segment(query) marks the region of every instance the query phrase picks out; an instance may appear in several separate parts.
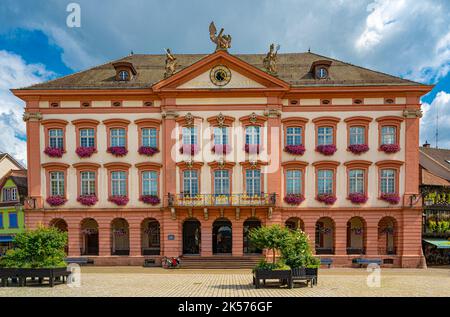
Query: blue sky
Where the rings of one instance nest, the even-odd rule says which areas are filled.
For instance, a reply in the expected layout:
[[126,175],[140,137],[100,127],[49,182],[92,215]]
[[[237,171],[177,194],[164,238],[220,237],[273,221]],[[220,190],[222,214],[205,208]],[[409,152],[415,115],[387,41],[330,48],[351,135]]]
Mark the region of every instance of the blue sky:
[[[144,0],[110,1],[90,0],[67,1],[61,0],[2,0],[0,10],[0,126],[3,136],[0,140],[0,151],[8,151],[24,163],[26,157],[25,126],[21,119],[24,104],[9,93],[9,89],[21,87],[78,71],[127,55],[132,50],[136,53],[162,54],[167,46],[175,53],[211,53],[214,48],[208,37],[208,26],[211,20],[234,37],[231,53],[265,53],[272,42],[279,43],[281,48],[280,52],[303,52],[310,48],[314,52],[365,67],[428,84],[436,84],[435,89],[422,99],[424,114],[421,126],[421,142],[427,140],[434,146],[435,119],[438,112],[440,130],[439,147],[450,147],[450,23],[450,1],[444,0],[358,0],[317,0],[313,1],[299,0],[194,0],[188,1],[170,0],[154,1]],[[72,2],[79,4],[81,9],[81,28],[69,28],[66,24],[67,13],[66,6]]]

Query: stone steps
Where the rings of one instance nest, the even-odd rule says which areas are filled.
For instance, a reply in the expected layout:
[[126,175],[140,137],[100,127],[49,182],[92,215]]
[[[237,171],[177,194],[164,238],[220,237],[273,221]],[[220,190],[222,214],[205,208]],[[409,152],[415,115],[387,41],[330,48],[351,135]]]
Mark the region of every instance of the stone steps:
[[243,256],[219,256],[210,256],[206,257],[196,256],[184,256],[180,258],[180,268],[199,269],[233,269],[248,268],[252,268],[264,257],[259,255]]

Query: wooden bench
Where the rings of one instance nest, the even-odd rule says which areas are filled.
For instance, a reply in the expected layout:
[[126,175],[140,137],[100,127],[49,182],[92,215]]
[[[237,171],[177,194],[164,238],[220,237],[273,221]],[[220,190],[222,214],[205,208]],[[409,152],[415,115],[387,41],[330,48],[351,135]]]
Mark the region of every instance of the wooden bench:
[[328,267],[329,269],[332,263],[333,263],[333,259],[329,258],[323,258],[321,259],[320,260],[322,265],[327,265]]
[[358,258],[354,258],[352,261],[353,265],[354,264],[360,265],[358,266],[361,267],[364,265],[368,265],[372,263],[376,264],[380,266],[382,264],[382,260],[380,259],[374,259]]
[[307,270],[304,268],[293,268],[292,271],[292,277],[291,279],[292,287],[296,280],[297,281],[306,281],[308,287],[308,283],[312,287],[317,284],[317,277],[318,276],[314,275],[307,274]]
[[72,263],[73,263],[81,265],[92,264],[94,263],[93,260],[90,259],[85,257],[75,257],[73,258],[67,258],[66,257],[65,262],[69,264]]

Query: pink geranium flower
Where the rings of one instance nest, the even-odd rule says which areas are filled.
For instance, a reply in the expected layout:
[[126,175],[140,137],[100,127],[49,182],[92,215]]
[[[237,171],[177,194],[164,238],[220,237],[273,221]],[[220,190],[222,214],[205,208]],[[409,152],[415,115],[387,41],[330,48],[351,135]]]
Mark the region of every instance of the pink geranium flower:
[[396,153],[396,152],[400,151],[400,146],[397,144],[384,144],[380,146],[380,150],[383,151],[388,154],[392,153]]
[[65,197],[61,196],[49,196],[46,200],[48,204],[54,207],[56,206],[60,206],[65,204],[67,200]]
[[303,155],[305,151],[305,149],[304,145],[300,145],[302,144],[298,145],[286,145],[284,149],[284,151],[290,154],[297,155]]
[[61,148],[47,147],[44,149],[44,153],[48,155],[50,157],[54,157],[61,158],[63,156],[64,150]]
[[316,198],[317,201],[322,202],[328,205],[333,205],[336,201],[337,199],[335,195],[329,194],[318,194]]
[[160,203],[160,198],[154,195],[142,195],[140,198],[141,201],[147,204],[156,205]]
[[348,150],[353,153],[359,155],[357,154],[361,154],[367,152],[369,149],[368,145],[364,144],[353,144],[348,146]]
[[86,158],[91,156],[96,150],[96,148],[94,147],[78,147],[76,150],[77,155],[81,158]]
[[212,148],[212,152],[218,154],[229,154],[231,151],[231,146],[227,144],[215,144]]
[[126,196],[112,196],[107,199],[111,202],[112,202],[119,206],[123,206],[127,204],[129,202],[129,198]]
[[331,144],[332,145],[319,145],[316,147],[316,151],[322,153],[322,154],[327,156],[332,155],[337,151],[337,149],[335,145]]
[[355,204],[363,204],[367,202],[368,198],[365,194],[359,193],[350,193],[348,197],[351,202]]
[[87,206],[91,206],[95,205],[98,201],[98,197],[97,199],[96,195],[80,195],[77,199],[77,201],[81,203],[83,205]]
[[306,199],[300,194],[287,194],[284,198],[284,200],[287,204],[292,205],[299,205]]
[[142,155],[151,156],[159,152],[159,149],[154,147],[146,146],[142,146],[138,149],[138,153]]
[[128,150],[124,147],[119,146],[115,146],[113,147],[109,147],[106,151],[114,155],[119,157],[121,156],[125,156],[128,152]]
[[389,203],[395,205],[393,204],[398,204],[400,202],[400,198],[398,194],[381,194],[380,199],[381,199]]
[[188,154],[192,155],[192,156],[197,154],[198,153],[200,149],[198,145],[196,144],[183,144],[180,149],[180,153],[183,154]]

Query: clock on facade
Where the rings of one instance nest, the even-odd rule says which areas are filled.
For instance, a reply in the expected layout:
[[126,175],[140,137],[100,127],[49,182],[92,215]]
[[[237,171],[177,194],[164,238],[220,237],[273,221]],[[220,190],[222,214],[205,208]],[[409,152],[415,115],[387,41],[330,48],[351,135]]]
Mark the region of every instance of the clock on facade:
[[227,67],[222,65],[218,65],[211,69],[210,75],[210,79],[213,84],[217,86],[224,86],[230,82],[231,78],[231,71]]

